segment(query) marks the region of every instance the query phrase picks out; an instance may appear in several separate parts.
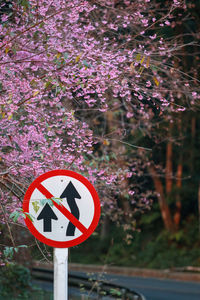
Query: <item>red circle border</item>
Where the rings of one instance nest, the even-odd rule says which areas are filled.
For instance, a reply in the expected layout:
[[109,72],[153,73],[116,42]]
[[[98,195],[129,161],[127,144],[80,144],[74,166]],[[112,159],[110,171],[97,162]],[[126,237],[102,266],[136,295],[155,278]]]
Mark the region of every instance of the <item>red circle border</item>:
[[30,219],[26,216],[25,222],[30,232],[40,241],[50,246],[58,248],[67,248],[72,247],[81,243],[85,241],[93,232],[97,226],[100,218],[100,214],[101,210],[99,197],[93,185],[83,176],[73,171],[67,170],[52,170],[41,175],[34,180],[29,187],[26,192],[24,198],[23,206],[23,210],[25,213],[29,213],[29,204],[31,196],[37,185],[44,181],[44,180],[54,176],[62,175],[71,177],[76,179],[86,186],[86,187],[90,192],[92,196],[94,203],[94,216],[92,222],[86,232],[77,238],[70,241],[63,241],[65,242],[55,241],[47,238],[37,231]]

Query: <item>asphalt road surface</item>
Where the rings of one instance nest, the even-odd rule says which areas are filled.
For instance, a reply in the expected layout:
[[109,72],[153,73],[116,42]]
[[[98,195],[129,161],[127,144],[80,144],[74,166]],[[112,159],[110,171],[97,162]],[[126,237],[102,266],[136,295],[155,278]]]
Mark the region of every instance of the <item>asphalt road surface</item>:
[[[133,277],[122,276],[118,275],[113,275],[105,274],[103,275],[95,275],[95,277],[101,276],[101,280],[102,279],[131,288],[145,296],[146,300],[200,300],[200,283],[179,281],[172,280],[158,279],[151,278]],[[76,274],[84,274],[86,273],[70,272]]]
[[[69,272],[76,275],[86,275],[92,278],[99,279],[113,283],[118,284],[122,286],[130,288],[141,294],[145,297],[145,300],[200,300],[200,283],[171,280],[137,277],[132,277],[117,275],[110,274],[106,274],[94,273],[96,274],[71,271]],[[49,282],[42,282],[38,285],[43,289],[51,291],[53,290],[53,284]],[[69,291],[70,293],[70,286]]]

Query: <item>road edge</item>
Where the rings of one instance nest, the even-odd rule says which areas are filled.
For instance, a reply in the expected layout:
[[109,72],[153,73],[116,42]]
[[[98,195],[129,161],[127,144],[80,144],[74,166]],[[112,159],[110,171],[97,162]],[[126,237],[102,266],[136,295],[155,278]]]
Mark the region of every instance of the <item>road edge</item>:
[[[173,271],[169,269],[164,270],[150,269],[139,268],[127,267],[122,267],[106,265],[95,265],[87,264],[69,263],[69,271],[75,271],[93,273],[99,272],[100,273],[106,273],[111,274],[128,276],[135,277],[141,277],[163,279],[175,280],[179,281],[183,281],[200,282],[200,273],[190,272],[183,272]],[[33,265],[39,267],[44,268],[53,269],[53,264],[51,263],[37,262],[35,261]]]
[[142,277],[147,277],[162,279],[169,279],[174,280],[185,281],[200,282],[200,274],[198,273],[184,272],[178,272],[172,271],[168,269],[164,270],[148,269],[139,268],[121,267],[105,265],[104,266],[96,265],[90,265],[82,264],[70,263],[69,266],[69,270],[75,271],[94,272],[106,273],[119,275],[130,276],[135,277],[133,276]]

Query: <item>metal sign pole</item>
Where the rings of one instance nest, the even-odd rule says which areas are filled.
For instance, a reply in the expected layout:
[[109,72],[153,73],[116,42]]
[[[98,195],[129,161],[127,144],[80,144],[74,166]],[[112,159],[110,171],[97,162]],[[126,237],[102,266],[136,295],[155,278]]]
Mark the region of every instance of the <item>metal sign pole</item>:
[[68,248],[54,248],[54,300],[68,300]]

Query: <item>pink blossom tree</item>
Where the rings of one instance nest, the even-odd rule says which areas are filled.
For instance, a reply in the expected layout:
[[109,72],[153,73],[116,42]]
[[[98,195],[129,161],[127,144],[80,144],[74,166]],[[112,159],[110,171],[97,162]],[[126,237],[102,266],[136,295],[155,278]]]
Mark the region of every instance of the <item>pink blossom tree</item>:
[[[162,11],[160,4],[150,0],[124,1],[104,0],[106,1],[24,0],[19,2],[13,1],[1,3],[0,46],[0,129],[1,143],[0,156],[1,215],[9,230],[13,242],[9,215],[20,208],[24,193],[31,182],[39,175],[49,170],[65,168],[80,172],[96,185],[102,198],[102,205],[106,205],[109,211],[116,212],[115,219],[122,215],[125,208],[130,209],[129,201],[135,201],[135,191],[128,186],[128,179],[145,169],[142,160],[131,162],[126,153],[126,147],[136,148],[139,157],[152,150],[139,144],[130,144],[125,141],[126,130],[132,130],[132,134],[142,126],[142,134],[150,135],[154,125],[151,121],[155,112],[161,116],[173,112],[184,111],[186,102],[194,106],[194,101],[200,97],[196,91],[189,85],[187,75],[174,68],[175,57],[184,46],[180,35],[168,40],[158,34],[159,30],[166,27],[173,28],[176,21],[174,14],[179,8],[188,9],[183,1],[169,1],[169,8]],[[138,197],[141,207],[149,205],[149,192]],[[120,211],[116,203],[116,194],[123,198],[124,206]],[[22,217],[17,220],[23,223]]]

